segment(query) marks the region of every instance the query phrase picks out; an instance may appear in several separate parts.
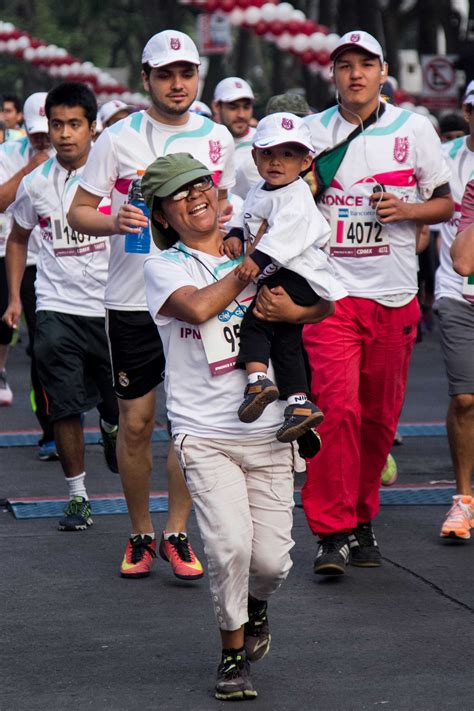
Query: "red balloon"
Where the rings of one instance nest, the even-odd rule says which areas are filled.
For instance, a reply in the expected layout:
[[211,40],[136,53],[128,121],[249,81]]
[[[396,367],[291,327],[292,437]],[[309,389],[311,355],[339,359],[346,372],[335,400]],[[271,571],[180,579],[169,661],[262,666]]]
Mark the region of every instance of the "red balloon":
[[325,51],[320,51],[315,53],[315,61],[316,61],[322,66],[327,66],[330,62],[330,56],[329,52]]
[[315,60],[315,52],[312,50],[308,49],[303,52],[300,56],[301,61],[305,64],[309,64]]
[[308,35],[308,36],[312,34],[316,31],[316,24],[311,20],[305,20],[301,25],[301,32],[304,34]]
[[240,8],[245,10],[246,9],[253,5],[253,4],[252,0],[236,0],[236,6]]
[[265,34],[269,31],[269,24],[262,20],[255,25],[254,26],[254,30],[257,35],[261,36]]
[[205,9],[208,12],[215,12],[218,8],[219,3],[218,0],[206,0]]
[[235,5],[235,0],[219,0],[219,7],[225,12],[230,12],[235,8],[236,4]]
[[287,23],[286,30],[286,31],[290,33],[291,35],[295,35],[301,33],[302,31],[301,26],[302,28],[302,23],[299,21],[295,20],[291,20]]
[[269,0],[253,0],[252,5],[253,6],[259,8],[263,6]]
[[269,23],[269,30],[273,35],[278,36],[282,34],[286,29],[286,27],[284,23],[278,20],[276,20]]

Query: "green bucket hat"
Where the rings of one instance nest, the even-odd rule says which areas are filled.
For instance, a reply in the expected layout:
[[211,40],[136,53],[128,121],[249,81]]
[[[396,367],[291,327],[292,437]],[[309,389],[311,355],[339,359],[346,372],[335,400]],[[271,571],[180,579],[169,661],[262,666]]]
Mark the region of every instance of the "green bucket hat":
[[188,153],[177,153],[160,157],[148,166],[141,180],[141,187],[144,200],[150,210],[150,217],[153,239],[158,249],[167,249],[175,242],[179,240],[179,236],[172,227],[165,228],[152,217],[154,198],[163,198],[167,197],[189,183],[204,177],[211,176],[211,171],[203,164]]
[[297,116],[302,117],[309,115],[311,110],[305,98],[298,94],[282,94],[272,96],[268,101],[266,107],[265,115],[282,112],[290,112]]

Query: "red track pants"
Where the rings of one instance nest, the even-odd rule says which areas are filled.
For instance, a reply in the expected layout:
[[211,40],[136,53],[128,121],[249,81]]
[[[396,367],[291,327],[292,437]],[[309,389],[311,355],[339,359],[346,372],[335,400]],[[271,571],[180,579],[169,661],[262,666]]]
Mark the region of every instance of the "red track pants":
[[390,308],[366,298],[346,297],[336,303],[336,313],[319,324],[305,326],[303,334],[304,345],[310,361],[312,374],[312,397],[325,414],[325,419],[319,429],[323,444],[321,452],[307,463],[307,479],[302,491],[303,506],[311,531],[322,536],[337,532],[350,531],[358,524],[372,520],[379,511],[380,475],[392,445],[404,399],[409,362],[415,341],[420,312],[417,298],[401,308]]

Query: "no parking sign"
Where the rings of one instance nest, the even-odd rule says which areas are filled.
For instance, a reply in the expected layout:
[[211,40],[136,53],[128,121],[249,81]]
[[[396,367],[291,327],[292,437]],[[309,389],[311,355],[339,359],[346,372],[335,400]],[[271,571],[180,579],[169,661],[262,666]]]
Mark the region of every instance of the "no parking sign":
[[457,57],[454,55],[423,55],[421,60],[423,79],[423,88],[421,98],[422,103],[430,109],[455,108],[458,103],[458,95],[457,78],[455,64]]

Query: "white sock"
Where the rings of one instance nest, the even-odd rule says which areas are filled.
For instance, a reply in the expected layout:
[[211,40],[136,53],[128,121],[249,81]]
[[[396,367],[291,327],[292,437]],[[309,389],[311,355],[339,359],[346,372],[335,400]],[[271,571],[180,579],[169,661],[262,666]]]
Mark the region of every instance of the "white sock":
[[154,532],[148,533],[133,533],[133,531],[130,535],[130,538],[133,538],[139,535],[143,538],[142,539],[146,536],[153,540],[155,539],[155,534]]
[[290,405],[303,404],[307,401],[308,397],[304,394],[293,394],[295,395],[290,395],[287,400],[287,404]]
[[252,384],[256,382],[260,379],[268,377],[266,372],[254,372],[248,374],[248,384]]
[[163,536],[165,540],[167,540],[172,536],[179,537],[180,534],[187,536],[187,533],[182,531],[181,532],[175,531],[177,532],[167,532],[163,531]]
[[75,496],[79,496],[88,499],[87,492],[85,486],[85,482],[86,472],[84,472],[79,475],[74,477],[66,477],[66,481],[69,489],[69,496],[72,500]]
[[118,428],[118,425],[113,425],[109,423],[102,419],[101,420],[101,425],[103,429],[106,433],[111,433],[115,432]]

